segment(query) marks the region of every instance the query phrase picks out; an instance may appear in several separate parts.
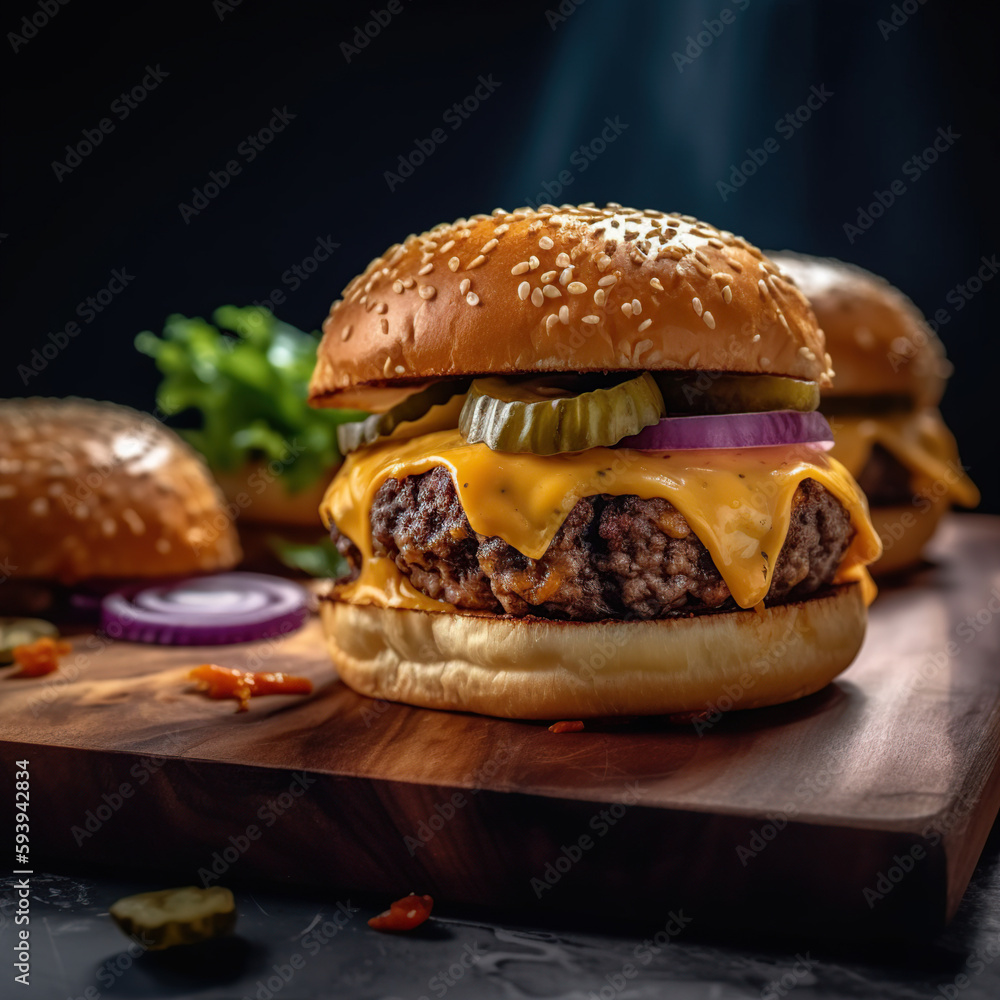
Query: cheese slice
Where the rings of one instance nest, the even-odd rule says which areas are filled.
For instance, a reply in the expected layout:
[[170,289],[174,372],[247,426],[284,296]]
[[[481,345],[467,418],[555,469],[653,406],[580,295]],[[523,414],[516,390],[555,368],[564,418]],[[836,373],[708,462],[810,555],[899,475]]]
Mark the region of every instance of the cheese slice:
[[349,455],[325,495],[320,511],[328,527],[333,524],[356,544],[364,560],[358,580],[341,588],[340,597],[351,602],[432,610],[455,609],[416,591],[391,560],[373,553],[370,526],[371,503],[386,479],[416,475],[442,465],[449,470],[472,529],[485,536],[496,535],[533,560],[542,556],[579,498],[601,494],[665,498],[681,513],[710,555],[738,605],[747,609],[761,603],[770,586],[776,562],[788,530],[794,493],[803,480],[813,478],[831,492],[849,512],[856,533],[836,575],[835,582],[860,581],[867,603],[876,591],[864,566],[881,555],[881,544],[869,518],[866,499],[842,464],[814,448],[799,446],[737,450],[684,451],[668,454],[622,449],[597,448],[577,453],[545,456],[493,452],[485,444],[468,444],[457,430],[443,430],[408,438],[393,437]]
[[921,492],[930,483],[941,483],[947,490],[947,496],[964,506],[973,507],[979,503],[980,493],[965,472],[960,462],[956,442],[937,409],[927,409],[912,413],[864,417],[830,417],[835,440],[832,455],[856,477],[867,463],[875,444],[879,444],[914,474],[914,494]]

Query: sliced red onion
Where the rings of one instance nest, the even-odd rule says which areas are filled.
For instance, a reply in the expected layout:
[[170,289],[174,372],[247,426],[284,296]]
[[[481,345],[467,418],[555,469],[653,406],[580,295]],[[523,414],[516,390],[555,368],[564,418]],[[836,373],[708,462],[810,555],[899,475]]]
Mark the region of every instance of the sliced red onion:
[[822,413],[781,410],[767,412],[676,417],[667,417],[635,434],[619,441],[616,447],[657,451],[716,449],[739,449],[797,444],[807,444],[827,449],[833,446],[833,432]]
[[112,638],[171,645],[217,645],[244,642],[286,634],[302,626],[308,617],[308,594],[305,589],[289,580],[258,573],[234,572],[184,580],[131,592],[116,592],[105,597],[101,606],[101,628]]

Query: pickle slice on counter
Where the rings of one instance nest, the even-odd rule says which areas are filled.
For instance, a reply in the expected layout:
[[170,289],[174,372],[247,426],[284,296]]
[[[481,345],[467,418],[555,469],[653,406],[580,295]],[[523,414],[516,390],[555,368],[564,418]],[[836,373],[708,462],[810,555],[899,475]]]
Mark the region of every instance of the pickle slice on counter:
[[526,452],[541,455],[574,452],[611,445],[659,421],[665,414],[662,396],[650,374],[645,372],[635,378],[581,392],[586,381],[579,376],[544,376],[515,382],[496,377],[478,379],[472,382],[460,417],[459,428],[469,443],[483,443],[496,452]]
[[58,636],[58,631],[55,625],[42,619],[26,618],[0,618],[0,665],[6,665],[14,662],[13,650],[16,646],[30,644],[44,637],[54,638]]
[[230,933],[235,928],[236,914],[234,897],[229,889],[216,886],[204,889],[191,886],[143,893],[120,899],[110,907],[109,912],[119,927],[149,950],[161,950],[179,945],[193,944]]
[[405,399],[384,413],[371,415],[363,420],[339,425],[337,429],[338,443],[341,453],[346,455],[360,448],[373,443],[379,438],[389,434],[403,423],[415,421],[426,415],[432,407],[446,403],[454,397],[465,392],[470,380],[450,380],[435,383]]
[[779,410],[814,411],[819,404],[820,392],[817,383],[784,377],[765,375],[746,375],[718,372],[657,372],[654,377],[662,393],[667,413],[698,415],[761,412]]

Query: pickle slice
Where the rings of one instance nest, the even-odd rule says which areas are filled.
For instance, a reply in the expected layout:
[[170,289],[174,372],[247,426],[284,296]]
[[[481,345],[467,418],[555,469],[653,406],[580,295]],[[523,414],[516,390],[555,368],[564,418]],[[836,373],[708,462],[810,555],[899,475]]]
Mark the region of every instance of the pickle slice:
[[51,623],[42,619],[26,618],[0,618],[0,665],[6,665],[14,662],[13,653],[14,647],[32,643],[41,638],[46,637],[58,637],[58,629]]
[[720,372],[707,371],[703,372],[656,372],[655,378],[662,393],[667,413],[698,415],[761,412],[786,409],[807,412],[817,409],[820,397],[819,386],[814,382],[769,375],[745,375]]
[[469,443],[484,443],[493,451],[526,452],[543,455],[581,451],[596,447],[609,446],[659,421],[665,414],[662,397],[651,375],[645,372],[637,377],[608,386],[581,391],[586,382],[578,376],[547,376],[516,382],[497,377],[484,378],[473,381],[461,413],[459,428]]
[[455,396],[465,392],[470,380],[449,380],[435,383],[408,397],[384,413],[371,415],[363,420],[339,425],[337,429],[338,444],[342,455],[346,455],[375,441],[380,437],[388,435],[402,423],[415,421],[424,416],[434,406],[445,404]]
[[110,907],[109,912],[119,927],[149,950],[161,950],[179,945],[193,944],[230,933],[235,928],[236,914],[234,897],[229,889],[216,886],[204,889],[192,886],[154,891],[121,898]]

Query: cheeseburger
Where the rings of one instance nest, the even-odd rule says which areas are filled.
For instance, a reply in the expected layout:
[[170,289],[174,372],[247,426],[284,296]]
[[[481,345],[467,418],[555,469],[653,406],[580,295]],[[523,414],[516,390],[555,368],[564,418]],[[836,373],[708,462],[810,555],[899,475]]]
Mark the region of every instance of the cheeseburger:
[[345,461],[324,497],[320,514],[351,569],[321,604],[331,654],[344,681],[362,694],[419,705],[519,718],[557,718],[704,711],[725,702],[743,708],[783,702],[819,690],[852,661],[861,643],[873,588],[865,568],[881,551],[862,492],[845,468],[826,454],[830,428],[814,408],[831,373],[821,331],[805,298],[757,248],[694,218],[608,205],[498,211],[444,224],[392,247],[349,284],[326,321],[309,394],[315,405],[362,408],[373,415],[340,429]]
[[833,427],[835,444],[832,453],[857,479],[871,503],[872,518],[885,549],[873,569],[881,574],[915,565],[944,512],[955,502],[970,507],[978,505],[980,495],[960,464],[956,443],[937,409],[951,369],[942,344],[913,303],[890,283],[858,267],[835,260],[782,252],[772,257],[810,300],[831,352],[836,373],[835,385],[824,388],[820,406]]

